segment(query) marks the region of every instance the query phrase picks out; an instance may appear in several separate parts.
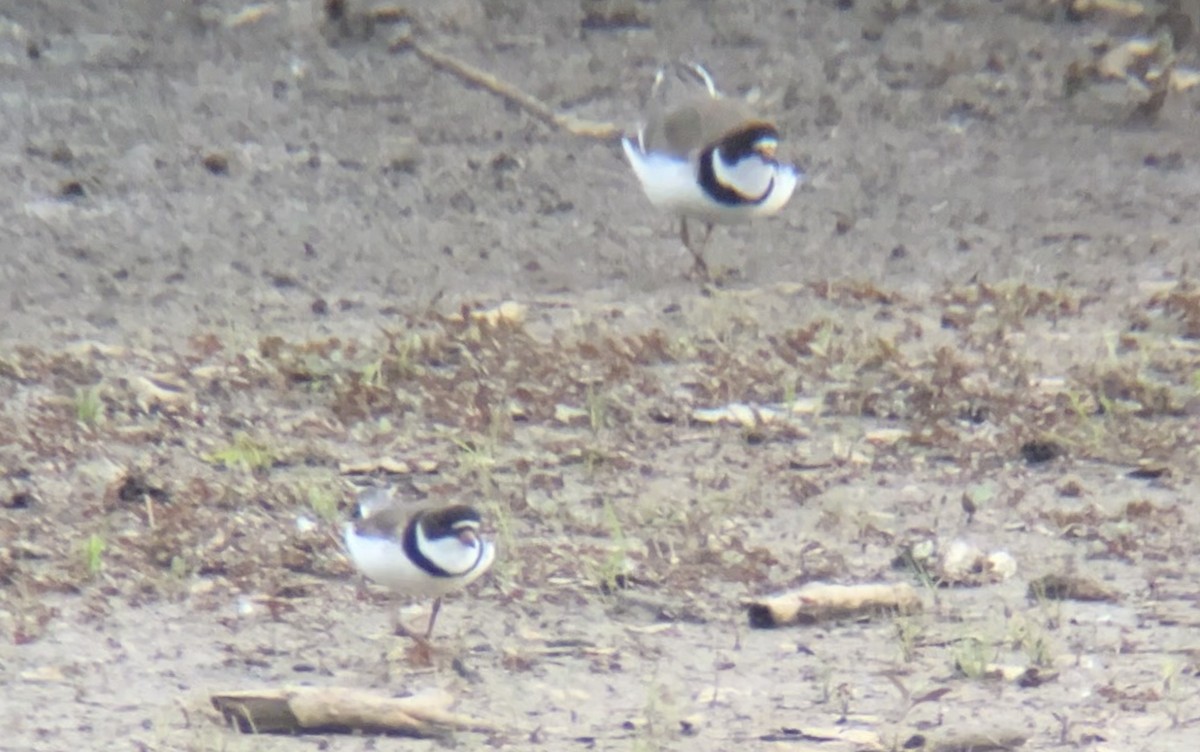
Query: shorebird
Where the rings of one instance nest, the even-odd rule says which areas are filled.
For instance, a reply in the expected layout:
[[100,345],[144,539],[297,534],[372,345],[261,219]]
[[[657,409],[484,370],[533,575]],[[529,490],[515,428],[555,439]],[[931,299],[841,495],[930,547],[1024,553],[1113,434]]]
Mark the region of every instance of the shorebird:
[[[480,536],[481,516],[475,508],[460,504],[438,506],[419,503],[403,505],[389,489],[373,488],[359,494],[356,519],[345,524],[344,539],[348,552],[357,569],[369,579],[397,593],[415,597],[435,598],[423,640],[430,638],[441,606],[442,597],[465,587],[483,575],[493,565],[495,545]],[[397,619],[396,635],[417,637]]]
[[[706,90],[674,106],[650,107],[635,138],[623,138],[624,153],[651,204],[681,216],[681,240],[693,257],[695,272],[707,280],[708,268],[702,252],[715,225],[743,222],[776,213],[787,203],[803,175],[794,166],[778,161],[779,131],[773,123],[758,117],[744,101],[722,97],[708,72],[697,64],[684,68],[702,82]],[[689,235],[688,218],[704,221],[707,231],[698,246]],[[662,87],[665,74],[660,69],[651,92],[652,102]]]

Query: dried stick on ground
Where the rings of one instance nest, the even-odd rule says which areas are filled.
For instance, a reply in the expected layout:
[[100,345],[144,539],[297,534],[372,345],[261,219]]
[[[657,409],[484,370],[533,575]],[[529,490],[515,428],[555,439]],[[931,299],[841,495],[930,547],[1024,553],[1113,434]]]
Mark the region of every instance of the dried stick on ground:
[[922,604],[914,588],[907,583],[887,584],[840,585],[811,583],[797,590],[751,602],[748,606],[750,625],[756,628],[767,628],[798,624],[810,624],[829,619],[862,617],[880,613],[910,613],[921,610]]
[[210,701],[229,723],[245,733],[318,733],[360,731],[428,737],[454,730],[493,731],[494,724],[448,712],[453,699],[448,693],[440,692],[401,698],[385,697],[361,690],[336,687],[296,687],[292,688],[222,692],[210,695]]
[[1028,734],[1021,731],[1011,730],[995,730],[993,731],[977,731],[962,733],[941,732],[930,736],[923,735],[924,743],[921,748],[930,752],[1004,752],[1022,747],[1028,739]]
[[573,116],[557,113],[542,101],[484,71],[454,57],[431,48],[417,41],[410,32],[401,35],[389,45],[392,52],[402,52],[411,50],[424,61],[434,67],[452,74],[471,85],[480,86],[522,109],[534,117],[554,127],[566,130],[574,135],[604,141],[614,141],[623,134],[614,124],[580,119]]

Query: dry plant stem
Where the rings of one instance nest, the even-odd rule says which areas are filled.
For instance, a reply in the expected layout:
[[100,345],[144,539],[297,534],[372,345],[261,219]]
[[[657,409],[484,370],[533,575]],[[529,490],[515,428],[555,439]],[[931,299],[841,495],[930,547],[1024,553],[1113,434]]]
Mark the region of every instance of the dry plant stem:
[[940,736],[935,736],[927,740],[926,749],[936,752],[976,752],[987,750],[1002,752],[1022,747],[1028,739],[1028,734],[1019,731],[1005,730],[998,730],[990,732],[968,732],[960,734],[947,733]]
[[338,687],[296,687],[292,688],[223,692],[210,695],[211,704],[230,722],[246,733],[291,733],[336,730],[357,730],[425,736],[437,735],[451,729],[495,730],[494,724],[448,712],[453,698],[445,692],[402,698],[383,697],[361,690]]
[[797,590],[756,601],[748,604],[750,625],[757,628],[767,628],[798,624],[810,624],[829,619],[862,617],[880,613],[911,613],[921,610],[922,604],[914,588],[906,583],[889,584],[835,585],[820,583],[811,583]]
[[426,46],[408,34],[392,42],[391,52],[402,52],[410,49],[425,62],[436,68],[449,72],[467,83],[482,87],[522,109],[534,117],[554,127],[568,131],[574,135],[602,141],[614,141],[623,134],[614,124],[581,119],[557,113],[540,100],[484,71],[454,57]]

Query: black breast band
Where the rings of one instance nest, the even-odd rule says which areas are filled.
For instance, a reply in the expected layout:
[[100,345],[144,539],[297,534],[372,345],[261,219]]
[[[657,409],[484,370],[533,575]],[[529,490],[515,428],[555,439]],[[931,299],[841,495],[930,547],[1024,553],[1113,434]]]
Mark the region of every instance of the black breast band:
[[727,206],[745,206],[761,204],[769,197],[774,187],[773,178],[762,195],[755,197],[747,197],[731,187],[720,182],[716,175],[714,163],[718,157],[716,151],[720,150],[722,160],[727,164],[732,165],[746,158],[754,156],[761,157],[754,148],[757,143],[765,138],[778,138],[778,131],[769,125],[758,124],[732,133],[704,149],[699,156],[698,181],[703,191],[717,202]]
[[420,516],[413,518],[406,527],[402,542],[402,548],[404,552],[415,565],[432,576],[442,578],[460,577],[474,570],[479,564],[484,554],[485,548],[483,540],[477,540],[477,557],[473,565],[463,572],[451,572],[446,570],[427,557],[420,549],[417,531]]

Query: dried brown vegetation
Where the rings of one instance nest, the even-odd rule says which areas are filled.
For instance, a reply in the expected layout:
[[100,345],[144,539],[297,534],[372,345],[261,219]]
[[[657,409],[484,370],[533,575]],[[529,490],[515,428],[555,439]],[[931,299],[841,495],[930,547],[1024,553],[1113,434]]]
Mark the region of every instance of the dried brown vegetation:
[[[22,597],[9,600],[8,637],[19,645],[38,640],[57,615],[41,598],[57,591],[100,593],[137,604],[188,597],[197,609],[237,596],[285,623],[326,590],[350,588],[335,529],[350,496],[340,474],[383,476],[422,495],[475,497],[486,509],[502,548],[492,609],[608,602],[614,618],[705,624],[731,619],[730,589],[755,595],[816,580],[859,581],[886,574],[888,560],[928,533],[903,528],[868,504],[836,503],[837,489],[940,466],[967,484],[968,523],[1005,513],[1049,530],[1093,561],[1170,561],[1190,550],[1175,533],[1189,524],[1176,505],[1136,499],[1115,510],[1090,500],[1088,484],[1074,475],[1059,484],[1060,495],[1033,505],[1013,472],[1028,462],[1081,468],[1095,462],[1169,484],[1171,473],[1150,470],[1188,461],[1198,449],[1187,408],[1192,375],[1172,341],[1131,326],[1097,362],[1091,350],[1066,359],[1056,345],[1080,321],[1087,306],[1069,292],[1019,285],[952,288],[926,302],[859,284],[825,284],[700,298],[682,321],[632,318],[615,309],[583,312],[558,304],[533,309],[472,308],[410,319],[373,340],[264,338],[248,349],[205,333],[180,354],[87,346],[54,353],[23,347],[4,358],[5,423],[11,430],[9,544],[0,548],[1,587]],[[1051,573],[1029,585],[1032,607],[1059,598],[1121,599],[1117,592],[1067,573]],[[1022,663],[994,669],[987,633],[954,644],[952,661],[962,676],[1028,675]],[[831,536],[889,554],[865,572],[826,538]],[[1152,294],[1136,309],[1173,318],[1184,304],[1176,292]],[[1012,643],[1044,665],[1053,647],[1041,637],[1019,637]],[[911,659],[932,649],[901,629],[902,652]],[[529,672],[541,659],[521,648],[503,659]],[[43,499],[70,493],[70,514],[51,514]],[[100,405],[82,409],[78,389],[93,388]],[[915,581],[943,577],[913,565]]]
[[[471,747],[719,750],[779,741],[832,749],[1104,748],[1191,752],[1198,718],[1196,620],[1200,297],[1187,269],[1195,244],[1195,2],[696,3],[459,1],[419,4],[201,1],[146,15],[136,3],[12,3],[0,16],[0,89],[5,130],[3,299],[0,393],[0,665],[8,691],[0,716],[13,748],[276,749],[384,745],[368,738],[236,738],[207,707],[208,690],[303,684],[368,688],[380,695],[449,688],[465,713],[499,725],[435,743]],[[660,63],[681,52],[707,64],[730,96],[744,96],[786,132],[779,149],[811,178],[774,220],[716,231],[711,260],[738,268],[710,290],[681,282],[676,232],[651,211],[614,149]],[[394,598],[357,580],[339,549],[352,483],[391,482],[412,498],[467,500],[480,506],[500,553],[490,575],[447,603],[433,650],[391,640]],[[742,606],[815,583],[903,585],[922,609],[872,609],[772,631],[755,629]]]

